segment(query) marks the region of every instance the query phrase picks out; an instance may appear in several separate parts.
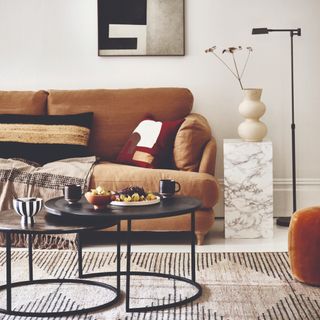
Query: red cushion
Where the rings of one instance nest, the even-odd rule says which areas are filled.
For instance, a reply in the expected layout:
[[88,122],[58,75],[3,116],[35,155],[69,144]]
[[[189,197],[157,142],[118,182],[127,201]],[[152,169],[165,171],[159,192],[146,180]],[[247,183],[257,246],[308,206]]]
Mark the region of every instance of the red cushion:
[[155,121],[151,119],[146,119],[141,121],[132,134],[118,155],[117,162],[147,168],[173,168],[173,144],[178,130],[184,120],[183,119],[172,121]]

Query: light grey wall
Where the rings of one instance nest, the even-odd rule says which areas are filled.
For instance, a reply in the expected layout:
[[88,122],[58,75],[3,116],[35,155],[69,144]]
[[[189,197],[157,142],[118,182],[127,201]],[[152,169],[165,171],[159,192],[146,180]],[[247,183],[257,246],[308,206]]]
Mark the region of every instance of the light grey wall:
[[320,115],[320,62],[320,16],[320,0],[186,0],[186,57],[97,57],[97,17],[95,0],[0,0],[0,89],[4,89],[91,88],[169,86],[185,86],[191,89],[195,97],[194,111],[201,113],[207,117],[217,138],[219,147],[217,174],[218,178],[223,178],[222,157],[222,139],[237,137],[237,127],[241,120],[237,107],[242,98],[242,94],[237,83],[222,65],[213,56],[204,54],[204,49],[215,44],[220,48],[237,45],[250,45],[255,48],[244,79],[246,87],[263,87],[262,99],[268,108],[262,120],[268,125],[269,131],[268,137],[274,142],[274,173],[276,189],[289,191],[291,171],[290,108],[290,81],[289,36],[284,34],[275,34],[256,36],[251,36],[251,27],[287,28],[302,27],[302,38],[295,37],[296,114],[297,136],[297,164],[298,188],[306,190],[318,191],[300,199],[305,205],[304,199],[308,197],[307,203],[319,203],[320,175],[320,145],[318,132]]

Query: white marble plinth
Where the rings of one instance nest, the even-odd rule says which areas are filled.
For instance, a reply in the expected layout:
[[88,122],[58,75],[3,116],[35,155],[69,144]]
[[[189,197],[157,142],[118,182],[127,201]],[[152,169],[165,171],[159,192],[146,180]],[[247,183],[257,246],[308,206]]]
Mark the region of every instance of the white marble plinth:
[[272,144],[270,141],[254,142],[245,142],[242,140],[234,140],[226,139],[224,142],[224,197],[225,219],[225,238],[271,238],[273,235],[273,191]]

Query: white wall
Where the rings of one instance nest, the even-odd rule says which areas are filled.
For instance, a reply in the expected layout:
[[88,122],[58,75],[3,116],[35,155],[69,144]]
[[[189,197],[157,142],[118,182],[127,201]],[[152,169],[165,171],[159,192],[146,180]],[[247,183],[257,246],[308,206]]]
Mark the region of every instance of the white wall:
[[217,176],[223,178],[222,157],[222,139],[237,137],[237,127],[241,120],[237,107],[242,98],[242,94],[236,81],[212,55],[206,55],[203,50],[215,44],[220,48],[237,45],[250,45],[255,49],[244,80],[246,87],[263,87],[263,100],[267,106],[267,114],[262,118],[269,128],[268,137],[274,142],[274,171],[276,195],[276,214],[283,215],[290,207],[291,150],[290,129],[290,82],[289,35],[277,34],[251,36],[251,27],[290,28],[302,27],[302,37],[295,37],[297,154],[297,170],[299,193],[299,206],[320,203],[320,144],[318,134],[320,91],[320,40],[320,0],[186,0],[186,57],[97,57],[97,17],[95,0],[0,0],[0,90],[47,89],[133,87],[168,86],[185,86],[191,89],[195,97],[194,111],[204,114],[208,118],[219,145]]

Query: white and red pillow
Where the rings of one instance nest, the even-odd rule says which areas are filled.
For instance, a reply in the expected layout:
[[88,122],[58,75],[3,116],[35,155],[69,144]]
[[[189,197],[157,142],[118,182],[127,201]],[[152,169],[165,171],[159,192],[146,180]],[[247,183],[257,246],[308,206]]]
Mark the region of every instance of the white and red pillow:
[[117,162],[147,168],[173,168],[173,145],[178,130],[185,119],[170,121],[157,121],[150,119],[145,119],[139,123],[128,140],[127,142],[118,155]]

